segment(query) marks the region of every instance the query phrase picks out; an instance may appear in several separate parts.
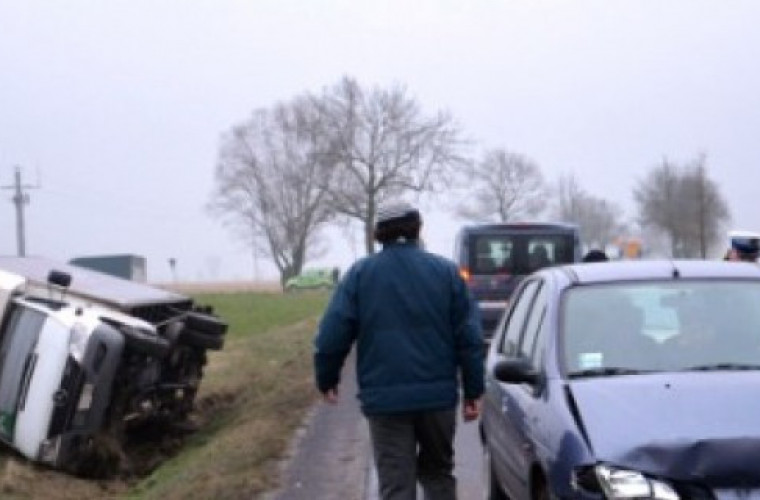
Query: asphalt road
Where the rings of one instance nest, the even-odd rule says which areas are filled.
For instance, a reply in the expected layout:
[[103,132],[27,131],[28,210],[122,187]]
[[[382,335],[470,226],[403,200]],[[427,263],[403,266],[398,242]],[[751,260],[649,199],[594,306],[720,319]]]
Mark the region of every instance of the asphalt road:
[[[472,500],[484,498],[483,476],[481,450],[478,434],[478,422],[464,423],[461,419],[458,423],[455,440],[455,474],[457,482],[458,499],[463,500]],[[375,473],[372,467],[371,457],[369,457],[370,467],[368,471],[367,489],[364,500],[379,500]],[[421,491],[419,489],[418,498],[423,499]]]
[[[282,488],[266,496],[266,500],[378,500],[377,483],[373,464],[367,424],[359,409],[354,371],[354,359],[352,354],[347,361],[340,388],[341,396],[338,405],[328,405],[320,402],[311,411],[302,428],[294,439],[288,460],[282,464]],[[457,428],[455,447],[455,472],[458,482],[458,495],[461,500],[467,500],[483,498],[481,459],[477,422],[465,423],[459,421]]]

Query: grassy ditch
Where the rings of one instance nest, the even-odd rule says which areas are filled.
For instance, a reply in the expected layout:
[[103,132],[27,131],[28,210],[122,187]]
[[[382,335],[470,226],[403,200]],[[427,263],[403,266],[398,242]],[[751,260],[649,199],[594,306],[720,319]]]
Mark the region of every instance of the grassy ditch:
[[217,499],[252,498],[276,486],[278,463],[305,413],[316,397],[312,379],[312,340],[319,317],[329,297],[328,292],[311,292],[289,295],[269,293],[205,294],[197,297],[199,303],[210,304],[230,325],[224,350],[210,354],[198,402],[198,420],[202,430],[192,436],[179,455],[167,461],[151,475],[129,490],[126,498],[163,499]]

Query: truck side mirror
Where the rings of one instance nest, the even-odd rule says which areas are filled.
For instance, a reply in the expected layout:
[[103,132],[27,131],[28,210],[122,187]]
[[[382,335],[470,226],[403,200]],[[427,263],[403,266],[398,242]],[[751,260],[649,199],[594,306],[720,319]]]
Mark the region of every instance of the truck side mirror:
[[55,285],[62,288],[67,288],[71,285],[72,278],[70,274],[62,271],[55,270],[51,270],[48,276],[47,280],[49,285]]

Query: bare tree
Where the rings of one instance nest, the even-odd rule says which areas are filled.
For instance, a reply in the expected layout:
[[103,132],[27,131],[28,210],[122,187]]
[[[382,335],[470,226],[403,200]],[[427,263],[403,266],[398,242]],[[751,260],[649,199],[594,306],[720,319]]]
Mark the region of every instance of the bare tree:
[[541,171],[536,163],[522,155],[501,149],[487,151],[481,162],[468,164],[462,171],[470,191],[466,202],[458,203],[456,211],[459,216],[472,220],[507,222],[526,217],[535,217],[542,212],[546,204],[546,189]]
[[276,105],[271,110],[261,109],[255,111],[250,119],[234,128],[223,138],[215,174],[215,190],[208,206],[212,212],[222,217],[256,251],[270,257],[279,270],[282,283],[300,272],[307,258],[320,250],[317,245],[319,230],[334,214],[325,202],[326,190],[325,186],[329,181],[329,169],[325,168],[327,153],[318,113],[308,98],[298,98],[289,103]]
[[638,205],[639,223],[644,227],[656,228],[668,236],[670,240],[670,250],[672,256],[678,256],[684,246],[685,234],[682,221],[684,200],[680,199],[679,175],[677,166],[664,159],[661,165],[653,170],[642,180],[638,184],[634,191],[634,198]]
[[432,116],[424,115],[417,101],[409,96],[404,88],[396,87],[386,90],[377,88],[370,90],[364,89],[353,79],[345,77],[341,82],[313,99],[319,106],[329,130],[332,158],[333,177],[330,184],[325,184],[333,209],[346,217],[360,221],[364,229],[365,250],[368,254],[374,252],[373,229],[377,208],[383,202],[400,198],[409,193],[417,194],[435,191],[444,185],[452,166],[464,163],[458,153],[460,144],[459,131],[448,114],[440,112]]
[[684,198],[693,200],[691,208],[693,214],[689,218],[693,225],[689,231],[695,241],[701,258],[706,258],[709,250],[721,237],[723,227],[730,219],[730,213],[726,202],[720,193],[717,184],[707,177],[706,156],[701,155],[684,169]]
[[557,196],[556,217],[563,221],[578,224],[581,239],[586,245],[602,248],[627,232],[627,225],[624,221],[622,209],[614,203],[589,194],[582,189],[573,175],[569,174],[560,177],[557,186]]
[[681,258],[706,257],[711,246],[717,242],[723,226],[730,218],[728,207],[716,183],[707,177],[706,157],[702,154],[696,159],[682,166],[671,163],[666,159],[639,182],[634,191],[634,197],[638,205],[639,219],[642,226],[647,226],[657,229],[669,237],[672,256]]

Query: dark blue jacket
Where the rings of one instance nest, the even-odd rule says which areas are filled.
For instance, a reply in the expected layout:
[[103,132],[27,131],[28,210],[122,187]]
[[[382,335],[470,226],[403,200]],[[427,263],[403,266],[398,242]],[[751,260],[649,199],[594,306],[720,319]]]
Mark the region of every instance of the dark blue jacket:
[[477,307],[453,262],[423,250],[414,243],[394,243],[385,246],[380,252],[357,261],[348,271],[335,291],[320,323],[315,342],[315,368],[317,385],[322,393],[337,386],[343,364],[354,342],[357,346],[357,372],[362,410],[367,415],[454,408],[458,401],[458,378],[460,374],[465,399],[476,399],[484,390],[483,369],[484,346]]

